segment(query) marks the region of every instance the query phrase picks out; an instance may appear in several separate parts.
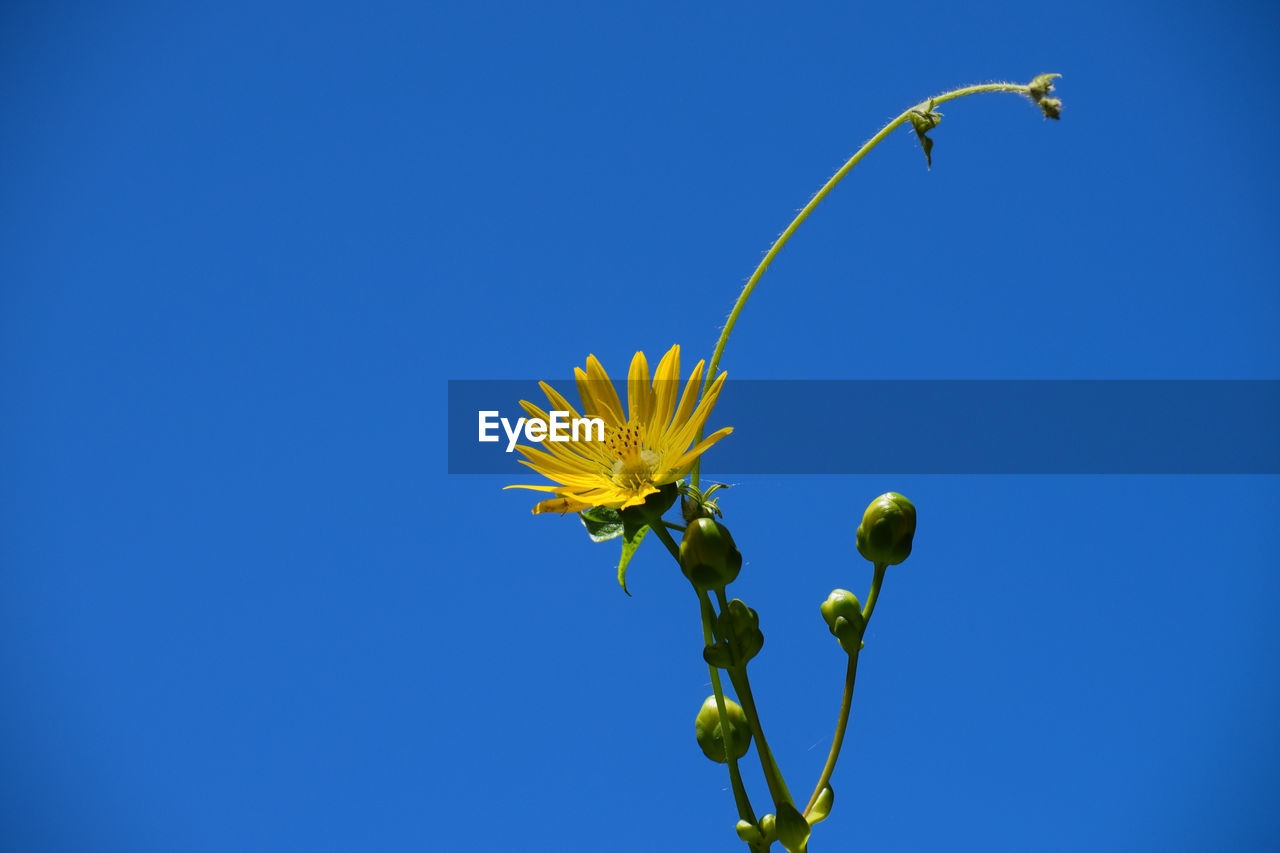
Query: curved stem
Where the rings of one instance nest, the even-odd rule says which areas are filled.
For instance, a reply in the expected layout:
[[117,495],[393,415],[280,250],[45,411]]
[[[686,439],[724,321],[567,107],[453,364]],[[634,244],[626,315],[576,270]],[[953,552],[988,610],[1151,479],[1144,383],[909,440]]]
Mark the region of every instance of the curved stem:
[[813,792],[803,812],[804,816],[808,816],[822,791],[829,783],[837,761],[847,727],[856,677],[858,659],[859,655],[855,653],[849,656],[842,699],[833,741],[826,763]]
[[[918,104],[904,111],[886,125],[861,147],[817,192],[795,217],[768,250],[748,280],[735,303],[723,328],[712,355],[702,391],[704,395],[714,380],[726,343],[745,304],[762,276],[782,248],[818,205],[861,159],[896,129],[909,120],[911,113],[922,105]],[[947,92],[922,102],[933,106],[965,96],[989,92],[1008,92],[1029,96],[1029,85],[1002,82],[969,86]],[[691,470],[691,482],[695,487],[699,484],[700,464],[698,459]],[[700,428],[694,442],[702,440],[703,432]]]
[[[835,732],[831,748],[823,769],[809,801],[804,810],[804,816],[808,815],[822,791],[829,783],[841,750],[848,722],[856,679],[857,667],[860,652],[860,648],[849,655],[843,694]],[[864,629],[874,610],[887,568],[886,564],[875,564],[872,582],[863,611]]]
[[872,583],[868,594],[867,601],[863,609],[864,633],[865,631],[865,625],[869,620],[874,610],[885,574],[887,568],[887,564],[875,564]]

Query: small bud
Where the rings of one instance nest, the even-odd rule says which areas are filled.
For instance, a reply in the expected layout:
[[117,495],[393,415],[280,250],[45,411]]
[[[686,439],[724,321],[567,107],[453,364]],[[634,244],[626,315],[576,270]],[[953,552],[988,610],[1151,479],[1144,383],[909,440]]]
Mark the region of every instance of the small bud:
[[916,526],[916,510],[912,503],[900,493],[888,492],[873,500],[866,510],[856,532],[856,543],[858,551],[868,560],[876,564],[889,565],[901,564],[910,554]]
[[727,609],[716,618],[716,633],[723,639],[704,648],[704,658],[708,664],[721,668],[728,669],[743,666],[761,650],[764,640],[763,634],[759,628],[759,618],[757,612],[739,599],[728,601]]
[[706,511],[703,505],[686,494],[681,496],[681,513],[686,525],[699,518],[712,518],[714,513]]
[[862,637],[865,627],[861,604],[853,593],[842,589],[837,589],[832,591],[828,598],[820,607],[820,611],[830,631],[839,641],[841,646],[847,653],[853,654],[861,649]]
[[1061,74],[1053,73],[1037,75],[1028,85],[1028,90],[1030,95],[1034,100],[1038,101],[1054,90],[1053,79],[1061,76]]
[[735,828],[738,837],[744,842],[750,844],[761,841],[765,838],[759,826],[746,820],[739,820]]
[[681,567],[686,577],[700,590],[721,589],[736,578],[741,568],[742,558],[727,528],[714,519],[702,517],[691,521],[686,528],[679,551]]
[[1061,76],[1060,74],[1052,73],[1037,75],[1028,86],[1028,96],[1039,105],[1047,118],[1060,119],[1062,103],[1060,99],[1047,97],[1054,89],[1053,79]]
[[766,842],[771,843],[776,837],[776,819],[774,814],[770,813],[760,817],[759,825]]
[[681,496],[681,510],[683,518],[687,524],[700,517],[713,518],[722,517],[723,513],[718,506],[718,501],[710,497],[718,490],[728,488],[728,485],[716,483],[710,486],[705,492],[691,484],[683,484],[679,487]]
[[[697,742],[706,756],[711,760],[718,763],[727,763],[721,723],[715,695],[705,700],[696,718],[695,727]],[[728,719],[729,743],[730,755],[735,759],[743,757],[749,748],[751,737],[751,732],[744,712],[740,705],[726,697],[724,701]]]
[[910,111],[908,117],[918,137],[927,160],[927,168],[931,169],[931,153],[934,141],[926,134],[938,125],[943,114],[933,110],[933,103],[931,99],[926,105],[922,105],[924,109],[917,108]]

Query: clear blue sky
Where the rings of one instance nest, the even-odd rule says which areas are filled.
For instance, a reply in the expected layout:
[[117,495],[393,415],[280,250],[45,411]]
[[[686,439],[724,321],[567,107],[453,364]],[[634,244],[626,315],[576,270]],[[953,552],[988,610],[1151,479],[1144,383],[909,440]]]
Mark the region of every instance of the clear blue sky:
[[[613,547],[589,544],[574,519],[530,516],[531,494],[498,490],[513,477],[448,477],[443,424],[447,379],[561,377],[592,352],[617,374],[635,349],[705,356],[742,281],[794,211],[881,122],[929,94],[966,83],[1060,71],[1064,118],[1055,124],[1012,95],[948,104],[928,172],[911,131],[894,134],[840,187],[779,258],[742,318],[722,365],[736,378],[1280,379],[1275,9],[1263,3],[674,4],[7,3],[0,21],[0,578],[0,847],[27,852],[738,850],[724,773],[698,753],[691,721],[707,691],[695,599],[665,553],[642,548],[624,597],[612,577]],[[815,832],[814,851],[1269,850],[1280,832],[1277,477],[920,476],[741,478],[723,505],[748,562],[732,591],[760,609],[766,644],[752,674],[770,740],[794,791],[812,786],[832,732],[844,663],[816,610],[832,586],[864,591],[871,573],[851,549],[856,514],[876,493],[901,490],[920,508],[916,553],[890,573],[870,631],[832,818]],[[797,455],[839,439],[796,428]]]

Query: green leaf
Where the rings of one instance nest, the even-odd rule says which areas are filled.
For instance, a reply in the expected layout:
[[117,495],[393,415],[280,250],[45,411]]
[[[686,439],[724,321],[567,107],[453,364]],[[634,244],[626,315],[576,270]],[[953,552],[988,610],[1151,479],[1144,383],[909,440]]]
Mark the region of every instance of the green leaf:
[[812,825],[822,821],[829,815],[833,801],[833,790],[829,785],[823,788],[809,813],[807,820]]
[[801,813],[791,804],[787,802],[777,804],[776,829],[778,840],[789,853],[805,853],[810,832],[810,826]]
[[588,535],[593,542],[605,542],[624,534],[621,515],[618,510],[607,507],[593,507],[578,513],[579,517],[587,531]]
[[649,525],[645,523],[638,523],[628,519],[624,521],[623,536],[624,540],[618,570],[618,580],[624,592],[629,596],[625,581],[626,567],[649,529]]

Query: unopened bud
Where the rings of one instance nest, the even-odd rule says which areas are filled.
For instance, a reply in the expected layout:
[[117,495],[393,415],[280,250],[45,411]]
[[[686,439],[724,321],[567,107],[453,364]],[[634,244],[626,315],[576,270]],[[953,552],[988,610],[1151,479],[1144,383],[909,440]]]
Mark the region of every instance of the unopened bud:
[[684,575],[700,590],[721,589],[736,578],[742,565],[742,558],[727,528],[712,518],[701,517],[691,520],[686,528],[679,550],[680,562]]
[[1037,75],[1028,86],[1028,96],[1039,105],[1047,118],[1060,119],[1062,103],[1060,99],[1047,97],[1054,89],[1053,79],[1062,75],[1054,73]]
[[867,560],[880,565],[899,565],[910,555],[916,526],[916,511],[914,505],[900,493],[888,492],[873,500],[866,510],[856,532],[856,548]]
[[865,624],[861,605],[857,597],[849,590],[837,589],[831,592],[828,598],[820,607],[820,611],[830,631],[838,640],[847,653],[853,654],[860,650]]
[[[697,742],[706,756],[711,760],[718,763],[727,763],[722,725],[715,696],[708,696],[696,717],[695,726]],[[751,732],[744,712],[740,705],[726,697],[724,701],[728,724],[728,737],[729,755],[735,759],[743,757],[749,748],[751,737]]]

